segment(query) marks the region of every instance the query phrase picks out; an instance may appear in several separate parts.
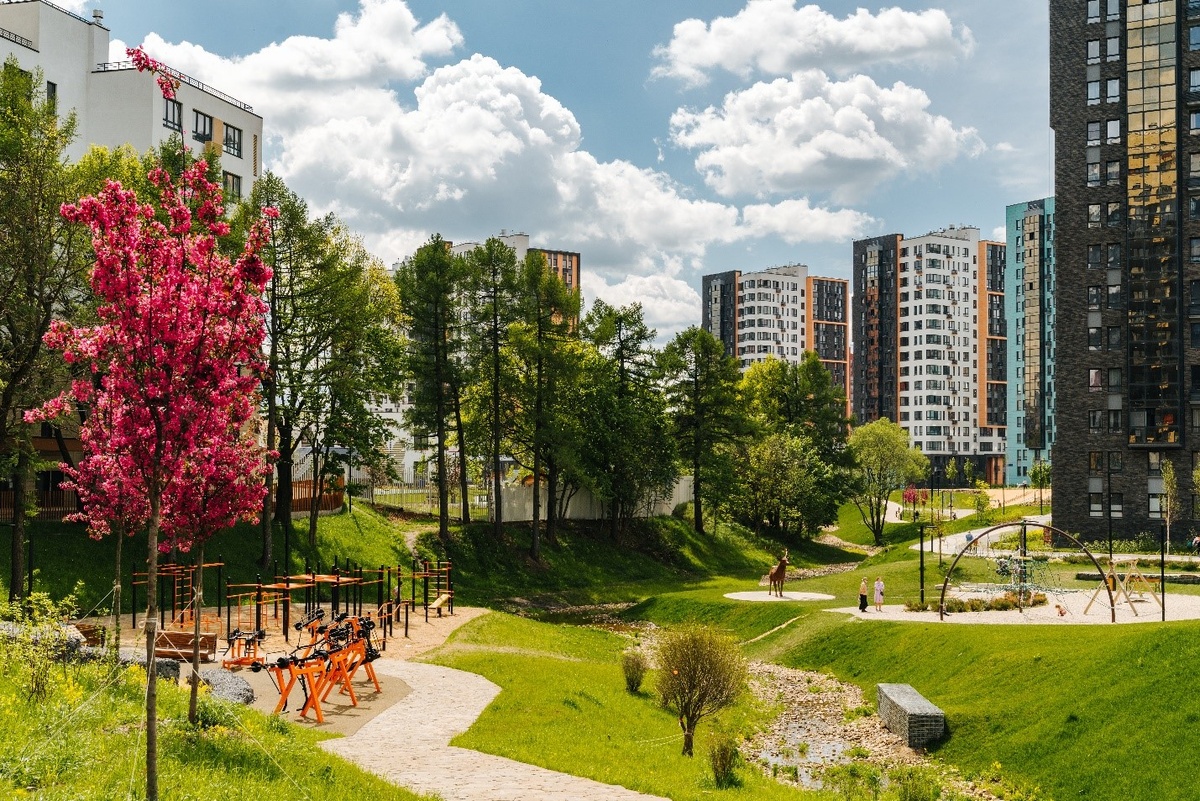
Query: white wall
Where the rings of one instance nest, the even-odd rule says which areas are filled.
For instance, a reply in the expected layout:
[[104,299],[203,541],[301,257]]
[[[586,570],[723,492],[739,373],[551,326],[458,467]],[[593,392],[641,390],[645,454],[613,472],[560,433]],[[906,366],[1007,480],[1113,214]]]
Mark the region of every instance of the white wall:
[[[507,522],[532,521],[533,492],[530,486],[506,486],[501,487],[502,511],[503,520]],[[603,505],[586,489],[581,489],[569,502],[566,518],[574,520],[600,520],[606,517]],[[692,475],[678,477],[669,497],[656,501],[649,510],[647,516],[669,515],[678,504],[692,500]],[[543,483],[541,520],[545,520],[545,511],[548,498],[546,488]]]

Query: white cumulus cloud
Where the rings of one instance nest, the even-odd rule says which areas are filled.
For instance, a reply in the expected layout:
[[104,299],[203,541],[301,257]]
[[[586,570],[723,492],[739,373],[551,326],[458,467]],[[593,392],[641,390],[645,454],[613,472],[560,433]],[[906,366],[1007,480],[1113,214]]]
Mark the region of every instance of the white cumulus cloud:
[[709,22],[693,18],[676,24],[670,42],[654,50],[660,61],[653,74],[679,79],[690,85],[704,84],[712,70],[720,69],[745,78],[755,73],[778,76],[816,67],[839,74],[857,71],[880,63],[911,63],[928,66],[967,55],[973,50],[975,40],[966,26],[955,27],[947,12],[936,8],[913,13],[896,7],[882,9],[876,14],[861,8],[841,20],[813,4],[796,7],[795,0],[751,0],[733,17],[718,17]]
[[573,113],[544,91],[538,79],[481,54],[456,58],[464,40],[454,22],[444,15],[423,23],[401,0],[361,0],[357,14],[341,14],[330,38],[296,36],[241,57],[223,58],[189,42],[171,43],[152,33],[143,44],[151,56],[247,102],[264,117],[267,164],[318,212],[335,211],[387,263],[405,257],[436,231],[451,240],[477,240],[505,229],[527,231],[533,245],[581,252],[584,296],[641,300],[650,324],[670,332],[697,318],[699,302],[690,286],[709,246],[779,236],[789,242],[828,241],[836,231],[860,234],[872,221],[854,211],[819,208],[795,199],[747,207],[699,198],[666,173],[621,160],[601,161],[582,147],[583,134]]
[[887,88],[860,74],[838,82],[820,70],[808,70],[727,94],[721,106],[699,110],[679,109],[671,118],[672,139],[678,146],[699,151],[694,164],[710,187],[725,196],[748,194],[761,197],[777,193],[827,193],[839,204],[864,198],[870,190],[901,173],[934,169],[962,155],[979,155],[984,145],[974,129],[956,127],[948,118],[929,113],[930,99],[923,90],[898,82]]

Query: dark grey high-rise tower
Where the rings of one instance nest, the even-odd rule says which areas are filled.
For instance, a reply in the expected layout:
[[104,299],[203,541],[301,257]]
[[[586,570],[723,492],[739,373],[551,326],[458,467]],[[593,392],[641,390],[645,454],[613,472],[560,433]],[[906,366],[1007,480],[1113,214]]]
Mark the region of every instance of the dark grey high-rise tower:
[[[1096,539],[1128,537],[1143,531],[1158,532],[1163,515],[1163,465],[1170,462],[1177,477],[1185,522],[1192,516],[1192,469],[1200,442],[1200,3],[1177,0],[1054,0],[1050,4],[1051,124],[1055,131],[1057,367],[1057,435],[1053,464],[1054,524]],[[1187,523],[1173,527],[1172,539],[1182,539]]]

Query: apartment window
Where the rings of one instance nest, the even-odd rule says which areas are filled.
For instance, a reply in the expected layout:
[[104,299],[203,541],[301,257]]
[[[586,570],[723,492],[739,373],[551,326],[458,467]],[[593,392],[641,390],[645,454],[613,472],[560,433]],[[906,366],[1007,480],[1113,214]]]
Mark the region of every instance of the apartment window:
[[1122,339],[1121,334],[1122,330],[1120,326],[1108,326],[1106,339],[1108,348],[1112,349],[1120,348]]
[[1120,161],[1108,161],[1106,164],[1106,183],[1110,186],[1119,186],[1121,178]]
[[1191,69],[1189,72],[1189,91],[1194,92],[1200,91],[1200,69]]
[[1148,475],[1153,476],[1161,476],[1162,470],[1162,453],[1152,451],[1147,454],[1148,460]]
[[1115,519],[1123,518],[1123,493],[1109,492],[1110,512],[1110,516]]
[[1190,220],[1200,220],[1200,196],[1188,197],[1188,214]]
[[1123,0],[1107,0],[1107,12],[1106,19],[1109,21],[1119,20],[1120,16],[1120,5]]
[[1102,257],[1102,246],[1097,244],[1087,246],[1087,267],[1090,269],[1097,269],[1101,268],[1103,264]]
[[1087,123],[1087,139],[1086,144],[1089,146],[1096,146],[1101,144],[1101,123],[1098,121],[1092,121]]
[[1120,284],[1110,284],[1107,288],[1107,308],[1115,310],[1123,308],[1123,296]]
[[1087,286],[1087,300],[1089,309],[1100,309],[1102,300],[1102,287],[1098,285]]
[[1104,414],[1103,410],[1089,410],[1089,433],[1098,434],[1103,432]]
[[1200,26],[1191,26],[1188,31],[1188,36],[1189,50],[1196,50],[1200,49]]
[[1091,162],[1086,164],[1086,185],[1089,187],[1099,187],[1101,184],[1101,166],[1099,162]]
[[1189,238],[1189,260],[1194,263],[1200,263],[1200,238]]
[[1106,143],[1119,143],[1121,136],[1121,128],[1119,119],[1109,119],[1106,124]]
[[1103,390],[1102,379],[1102,369],[1098,368],[1089,368],[1089,391],[1094,392],[1099,392]]
[[1163,516],[1163,494],[1151,493],[1148,496],[1148,517],[1152,519],[1161,519]]
[[208,142],[212,140],[213,128],[213,117],[198,110],[194,110],[193,139],[202,142]]
[[48,105],[52,111],[57,112],[57,83],[48,81],[46,83],[46,100]]
[[224,129],[224,141],[223,146],[224,152],[229,154],[238,158],[242,158],[242,129],[227,124]]
[[1110,433],[1122,433],[1122,410],[1109,410],[1107,414],[1108,418],[1108,429]]
[[1098,518],[1103,518],[1103,493],[1089,493],[1089,513],[1091,517]]
[[226,171],[223,174],[223,182],[224,198],[226,202],[237,202],[241,200],[242,196],[242,181],[240,176]]
[[[1192,347],[1200,347],[1200,322],[1192,322],[1190,325],[1190,339]],[[1193,412],[1200,411],[1200,409],[1194,409]]]
[[1103,472],[1103,452],[1098,451],[1089,452],[1089,470],[1096,473]]
[[1108,387],[1110,392],[1114,392],[1120,389],[1123,381],[1122,370],[1121,368],[1108,368]]
[[1121,266],[1121,244],[1112,243],[1107,245],[1108,269],[1115,269]]
[[182,104],[178,101],[171,99],[164,99],[164,112],[163,125],[171,130],[182,131]]
[[1120,60],[1120,37],[1108,37],[1106,40],[1106,60],[1111,62]]
[[1108,202],[1106,208],[1105,225],[1110,226],[1117,226],[1121,224],[1121,206],[1119,202]]
[[1106,82],[1106,102],[1111,103],[1115,103],[1119,101],[1120,93],[1120,79],[1108,79]]
[[1101,96],[1101,86],[1100,81],[1088,81],[1086,85],[1086,96],[1088,105],[1099,105]]
[[1100,22],[1100,0],[1087,0],[1087,14],[1086,21],[1090,23]]
[[1089,228],[1099,228],[1101,224],[1101,204],[1089,204],[1087,209],[1088,213],[1087,219]]
[[1088,64],[1098,64],[1101,59],[1101,42],[1098,38],[1093,40],[1088,40],[1086,44],[1086,56]]

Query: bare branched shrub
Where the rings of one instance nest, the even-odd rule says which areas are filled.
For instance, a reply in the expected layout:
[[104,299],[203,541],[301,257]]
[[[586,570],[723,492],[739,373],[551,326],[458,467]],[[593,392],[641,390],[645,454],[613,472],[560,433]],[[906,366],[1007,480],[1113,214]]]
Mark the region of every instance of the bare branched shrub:
[[662,706],[677,712],[683,732],[683,755],[692,756],[695,730],[700,720],[734,703],[747,686],[748,676],[745,661],[736,643],[729,637],[704,627],[689,625],[667,632],[660,637],[657,652],[658,675],[657,688]]

